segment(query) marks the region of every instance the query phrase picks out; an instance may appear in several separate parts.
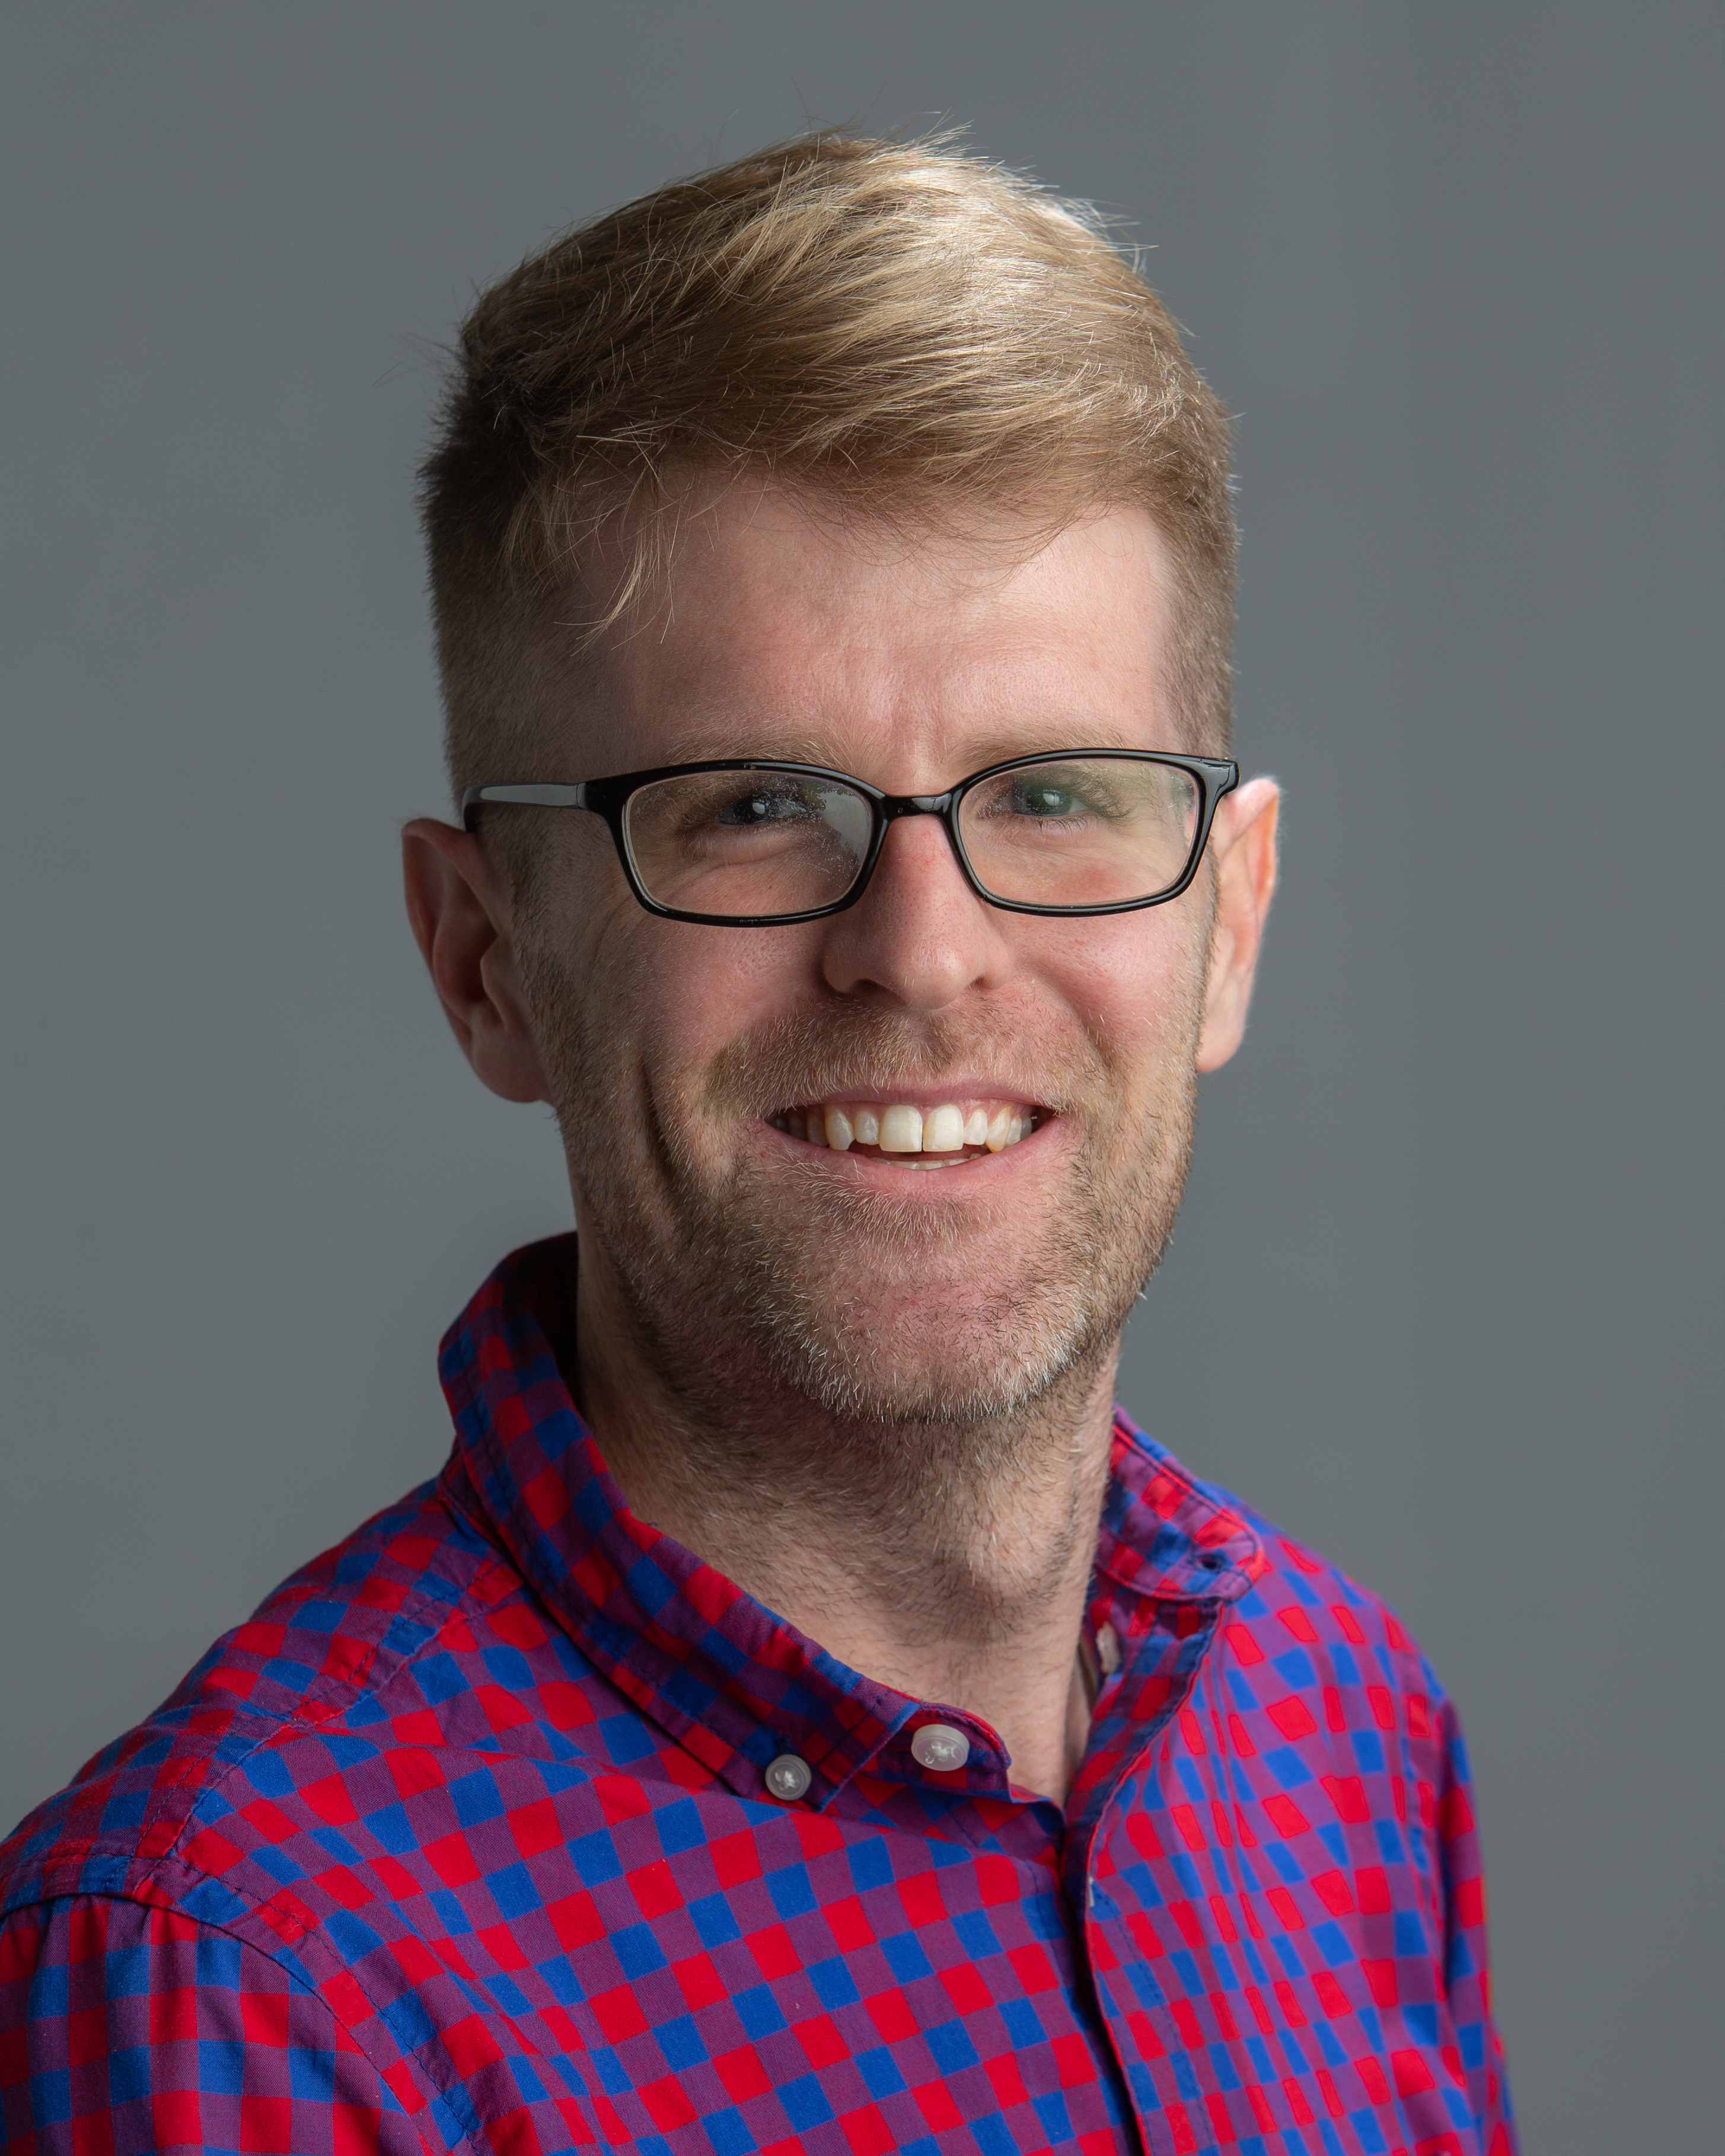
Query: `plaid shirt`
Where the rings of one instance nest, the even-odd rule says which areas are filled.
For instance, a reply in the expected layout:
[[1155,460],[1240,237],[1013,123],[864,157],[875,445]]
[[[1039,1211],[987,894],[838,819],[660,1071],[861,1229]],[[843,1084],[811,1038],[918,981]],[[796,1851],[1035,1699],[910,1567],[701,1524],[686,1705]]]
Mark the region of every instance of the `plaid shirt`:
[[[1015,1789],[999,1736],[981,1720],[861,1677],[627,1509],[572,1407],[547,1338],[571,1287],[572,1238],[511,1258],[482,1289],[443,1346],[457,1441],[446,1472],[299,1573],[211,1651],[161,1711],[104,1753],[0,1846],[0,2093],[7,2152],[608,2149],[724,2156],[776,2152],[1301,2152],[1301,2156],[1512,2156],[1515,2143],[1487,1999],[1482,1894],[1463,1752],[1452,1712],[1402,1628],[1378,1601],[1186,1471],[1121,1418],[1088,1626],[1105,1669],[1086,1755],[1065,1810]],[[911,1742],[932,1722],[968,1739],[962,1766],[922,1765]]]

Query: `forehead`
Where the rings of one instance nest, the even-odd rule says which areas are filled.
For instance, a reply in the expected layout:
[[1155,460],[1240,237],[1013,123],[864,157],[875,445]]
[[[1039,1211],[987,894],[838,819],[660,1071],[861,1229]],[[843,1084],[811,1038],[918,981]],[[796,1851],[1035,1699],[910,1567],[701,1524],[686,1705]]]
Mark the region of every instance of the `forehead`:
[[1093,514],[1050,536],[1004,522],[965,535],[844,515],[780,490],[733,489],[684,521],[670,563],[639,619],[606,645],[583,701],[581,732],[607,770],[728,754],[776,753],[832,763],[908,787],[951,778],[998,754],[1086,743],[1175,747],[1162,677],[1172,588],[1163,543],[1148,513],[1132,506]]

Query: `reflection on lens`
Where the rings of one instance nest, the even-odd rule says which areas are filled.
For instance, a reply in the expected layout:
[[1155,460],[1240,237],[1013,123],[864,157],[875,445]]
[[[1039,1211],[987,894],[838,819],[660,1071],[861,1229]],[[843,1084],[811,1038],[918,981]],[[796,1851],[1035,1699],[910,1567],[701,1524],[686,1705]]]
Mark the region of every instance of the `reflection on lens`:
[[993,896],[1022,903],[1059,906],[1106,906],[1159,896],[1181,881],[1190,860],[1199,820],[1201,794],[1197,779],[1179,767],[1121,757],[1096,757],[1017,766],[993,774],[965,795],[958,819],[965,850],[978,880]]
[[625,817],[625,836],[640,884],[655,902],[680,911],[730,917],[810,911],[837,902],[854,884],[867,851],[873,819],[867,799],[840,783],[803,773],[758,770],[689,773],[644,787],[630,798]]

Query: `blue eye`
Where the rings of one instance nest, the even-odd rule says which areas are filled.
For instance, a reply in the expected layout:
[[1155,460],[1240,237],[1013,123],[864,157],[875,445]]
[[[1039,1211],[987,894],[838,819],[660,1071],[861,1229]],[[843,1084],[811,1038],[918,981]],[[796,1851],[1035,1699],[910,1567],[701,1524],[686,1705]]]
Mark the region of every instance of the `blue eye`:
[[818,812],[797,792],[789,789],[771,790],[756,787],[732,799],[717,812],[712,820],[721,825],[736,828],[756,828],[764,824],[805,819]]
[[1061,817],[1076,813],[1081,805],[1079,797],[1072,791],[1051,783],[1021,782],[1014,790],[1014,806],[1015,812],[1040,817]]

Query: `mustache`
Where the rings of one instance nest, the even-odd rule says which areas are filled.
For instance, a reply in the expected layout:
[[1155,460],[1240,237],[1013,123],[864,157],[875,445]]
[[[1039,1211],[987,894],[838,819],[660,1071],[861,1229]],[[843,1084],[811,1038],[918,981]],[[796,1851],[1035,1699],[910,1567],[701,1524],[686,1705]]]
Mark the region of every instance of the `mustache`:
[[1032,1062],[1024,1019],[1002,1014],[920,1019],[899,1012],[836,1004],[830,1009],[788,1012],[729,1043],[711,1060],[700,1085],[701,1106],[718,1116],[762,1115],[805,1102],[891,1090],[895,1085],[932,1084],[954,1070],[987,1077],[1003,1091],[1060,1111],[1094,1092],[1107,1075],[1105,1060],[1095,1044],[1082,1035],[1062,1050],[1039,1042]]

